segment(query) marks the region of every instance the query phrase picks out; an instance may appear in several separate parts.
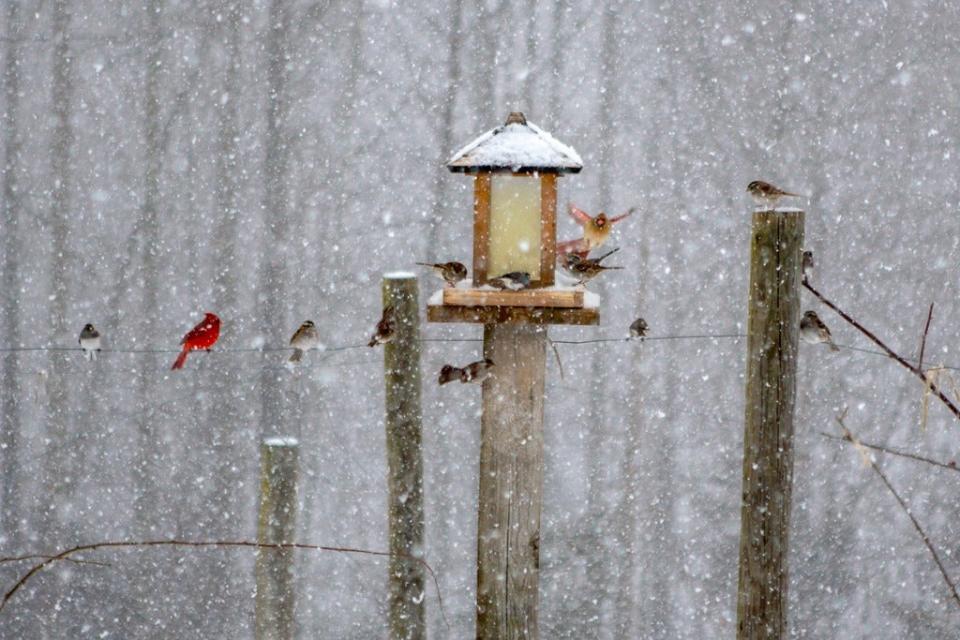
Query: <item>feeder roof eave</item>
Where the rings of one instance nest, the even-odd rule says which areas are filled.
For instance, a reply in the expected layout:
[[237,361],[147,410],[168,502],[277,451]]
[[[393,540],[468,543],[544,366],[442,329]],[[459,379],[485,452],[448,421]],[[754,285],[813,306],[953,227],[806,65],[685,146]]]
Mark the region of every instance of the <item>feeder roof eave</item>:
[[582,160],[575,150],[559,141],[532,123],[510,123],[491,130],[478,137],[455,154],[447,164],[448,169],[453,172],[474,173],[485,171],[536,172],[547,173],[578,173],[582,168]]

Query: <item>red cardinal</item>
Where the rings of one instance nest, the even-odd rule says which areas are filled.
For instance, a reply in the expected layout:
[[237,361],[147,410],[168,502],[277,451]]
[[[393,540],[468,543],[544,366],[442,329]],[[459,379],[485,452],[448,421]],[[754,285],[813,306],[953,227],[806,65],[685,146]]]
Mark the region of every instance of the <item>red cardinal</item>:
[[609,218],[602,212],[593,217],[569,203],[569,212],[576,222],[583,227],[583,238],[586,250],[592,250],[602,245],[608,238],[614,224],[631,215],[635,209],[631,208],[625,213],[617,217]]
[[193,350],[209,350],[216,342],[219,336],[220,328],[220,320],[218,316],[212,313],[207,312],[204,319],[185,335],[181,342],[183,349],[172,366],[172,370],[180,369],[184,366],[188,353]]

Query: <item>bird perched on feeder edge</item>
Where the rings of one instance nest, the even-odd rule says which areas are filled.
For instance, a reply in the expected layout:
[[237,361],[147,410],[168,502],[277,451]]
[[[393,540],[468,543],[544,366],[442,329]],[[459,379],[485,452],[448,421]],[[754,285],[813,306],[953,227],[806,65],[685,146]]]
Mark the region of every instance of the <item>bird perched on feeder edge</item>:
[[585,241],[587,250],[591,250],[599,247],[607,240],[615,224],[631,215],[636,208],[632,207],[622,215],[610,218],[603,212],[594,217],[576,207],[572,203],[568,203],[569,212],[575,221],[583,227],[583,240]]
[[313,321],[307,320],[298,328],[291,338],[290,342],[290,346],[294,348],[293,354],[289,357],[289,362],[299,362],[306,351],[316,348],[319,344],[319,334]]
[[813,251],[805,250],[802,255],[802,271],[804,280],[808,282],[812,277],[815,264],[814,262]]
[[488,283],[495,288],[503,290],[504,289],[516,291],[526,288],[530,284],[531,280],[530,274],[526,272],[511,272],[489,280]]
[[595,259],[582,258],[579,254],[575,253],[568,254],[563,265],[566,271],[576,278],[578,278],[578,284],[584,284],[606,270],[620,270],[624,267],[613,266],[613,267],[602,266],[601,261],[619,250],[619,247]]
[[641,342],[647,335],[649,328],[647,323],[642,317],[638,317],[629,327],[630,338],[640,338]]
[[209,351],[218,339],[220,330],[220,318],[216,315],[207,311],[203,320],[187,333],[181,341],[182,350],[171,368],[173,370],[180,369],[184,366],[188,353],[193,350],[204,350]]
[[376,325],[376,329],[367,346],[373,347],[391,342],[395,336],[395,324],[394,309],[392,305],[388,305],[383,311],[381,319]]
[[417,265],[426,266],[430,267],[437,276],[446,282],[447,286],[454,287],[461,281],[466,279],[468,274],[467,268],[464,264],[454,261],[443,263],[430,263],[416,262]]
[[800,323],[800,335],[803,340],[808,343],[813,344],[827,343],[832,351],[839,351],[839,347],[833,342],[832,336],[828,328],[813,310],[809,310],[804,313]]
[[756,180],[749,183],[747,187],[747,191],[758,205],[764,205],[775,206],[780,199],[784,197],[802,197],[801,195],[783,190],[769,183],[762,181]]
[[98,352],[101,350],[101,334],[95,329],[94,325],[88,323],[83,328],[79,336],[78,342],[86,358],[91,361],[96,360]]

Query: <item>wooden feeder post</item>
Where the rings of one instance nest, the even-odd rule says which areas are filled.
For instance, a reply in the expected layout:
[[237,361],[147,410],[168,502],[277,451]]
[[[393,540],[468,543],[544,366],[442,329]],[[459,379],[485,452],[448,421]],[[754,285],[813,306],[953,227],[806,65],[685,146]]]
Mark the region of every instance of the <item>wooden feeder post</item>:
[[801,256],[804,232],[804,212],[795,210],[757,211],[753,216],[749,303],[746,399],[738,599],[738,640],[781,640],[786,637],[788,572],[787,563],[792,484],[794,417],[800,312]]
[[[473,288],[447,288],[433,295],[428,306],[428,321],[484,323],[483,355],[494,362],[493,375],[483,382],[478,520],[476,637],[481,640],[521,639],[534,640],[538,637],[538,595],[540,524],[542,507],[545,365],[548,324],[596,325],[599,321],[598,301],[591,304],[584,289],[555,288],[557,175],[578,172],[583,165],[577,153],[527,121],[522,114],[512,113],[505,124],[483,135],[455,155],[448,165],[449,170],[475,175]],[[494,291],[481,286],[510,271],[530,274],[530,287],[519,291]]]

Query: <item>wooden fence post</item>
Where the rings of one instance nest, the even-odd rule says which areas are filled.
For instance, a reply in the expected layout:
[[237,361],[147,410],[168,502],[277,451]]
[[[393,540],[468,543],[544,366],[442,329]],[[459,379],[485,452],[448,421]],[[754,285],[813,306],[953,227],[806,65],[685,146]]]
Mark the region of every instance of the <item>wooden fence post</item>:
[[738,597],[738,640],[786,639],[788,568],[787,562],[792,486],[794,417],[800,310],[801,259],[804,231],[804,213],[800,211],[761,211],[753,214],[749,301],[746,397]]
[[426,638],[425,605],[425,578],[423,565],[410,561],[409,556],[422,556],[424,547],[424,527],[421,389],[418,286],[416,276],[408,273],[384,274],[382,284],[383,306],[393,305],[396,324],[395,338],[384,346],[384,358],[386,398],[386,439],[388,475],[389,550],[394,555],[389,562],[389,616],[390,636],[391,640],[421,640]]
[[[260,449],[261,462],[260,499],[257,538],[258,543],[294,543],[297,505],[298,441],[293,438],[274,437],[263,439]],[[294,610],[293,549],[257,549],[256,566],[255,639],[260,640],[293,640],[295,631]]]
[[540,521],[542,508],[544,387],[547,327],[523,324],[486,324],[484,332],[484,355],[495,362],[494,375],[483,383],[483,403],[479,489],[477,593],[477,639],[482,640],[537,639],[538,635],[538,594]]

